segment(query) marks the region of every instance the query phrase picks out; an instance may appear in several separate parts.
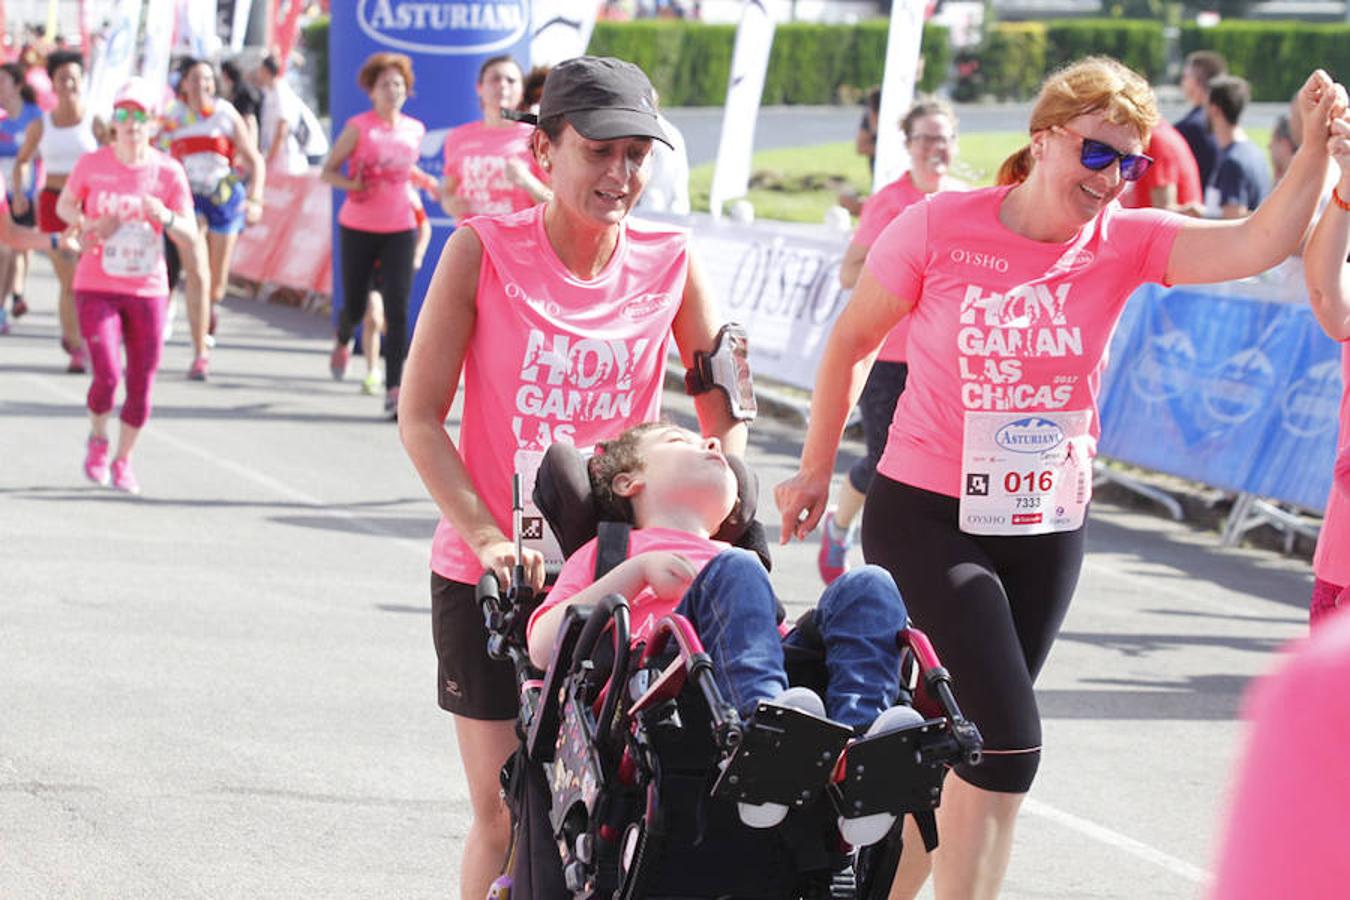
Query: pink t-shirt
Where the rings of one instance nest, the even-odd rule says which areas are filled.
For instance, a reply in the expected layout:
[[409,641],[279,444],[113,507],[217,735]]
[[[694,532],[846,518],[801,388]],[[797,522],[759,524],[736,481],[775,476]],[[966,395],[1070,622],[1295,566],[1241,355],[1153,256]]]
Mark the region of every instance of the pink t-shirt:
[[360,177],[366,188],[360,192],[348,192],[340,209],[338,219],[340,225],[357,230],[379,233],[393,233],[417,228],[414,210],[407,193],[412,169],[420,157],[420,144],[426,128],[421,121],[400,113],[392,125],[371,110],[350,118],[349,123],[360,131],[357,145],[346,161],[349,177]]
[[1319,579],[1343,587],[1350,586],[1350,342],[1342,345],[1342,377],[1343,391],[1341,401],[1338,449],[1333,482],[1328,498],[1327,506],[1314,557],[1314,572]]
[[[685,557],[699,571],[718,554],[730,548],[730,544],[683,531],[663,528],[643,528],[630,531],[629,558],[648,552],[673,552]],[[572,597],[593,583],[598,543],[598,539],[592,539],[570,556],[564,564],[555,583],[538,609],[531,615],[527,628],[527,636],[538,618],[550,608]],[[663,601],[649,588],[645,588],[629,601],[632,614],[632,641],[646,640],[659,620],[674,611],[680,600]]]
[[1345,762],[1345,748],[1350,742],[1350,696],[1344,688],[1350,681],[1350,616],[1342,610],[1282,659],[1278,671],[1253,685],[1244,707],[1252,729],[1238,775],[1233,785],[1218,869],[1209,896],[1215,900],[1320,900],[1345,896],[1350,879],[1350,854],[1345,853],[1345,823],[1350,804],[1350,769]]
[[894,296],[915,301],[908,344],[911,372],[895,413],[878,470],[895,481],[958,498],[966,410],[1046,412],[1091,409],[1091,436],[1099,435],[1097,397],[1109,339],[1127,298],[1140,283],[1163,281],[1172,244],[1184,218],[1158,210],[1125,210],[1113,203],[1064,244],[1039,242],[1014,234],[1000,223],[998,213],[1009,186],[937,194],[909,208],[884,230],[867,257],[866,268]]
[[156,196],[167,208],[181,215],[193,216],[193,206],[187,179],[182,166],[166,153],[150,148],[146,162],[131,167],[119,161],[110,145],[80,156],[69,176],[65,188],[78,202],[85,219],[96,219],[111,213],[124,220],[113,235],[85,250],[80,256],[73,283],[74,289],[137,296],[164,297],[169,291],[163,255],[163,229],[159,222],[145,219],[142,210],[142,195]]
[[[851,243],[870,249],[887,225],[912,204],[928,196],[915,185],[910,172],[906,171],[900,178],[879,190],[864,203],[857,228]],[[905,348],[911,321],[907,316],[889,334],[878,353],[877,361],[904,362],[906,358]],[[964,190],[968,187],[963,182],[943,177],[938,190]]]
[[496,215],[514,212],[534,205],[536,201],[525,189],[515,184],[508,175],[508,160],[517,159],[526,164],[535,178],[547,183],[546,177],[530,149],[530,139],[534,129],[522,123],[512,123],[503,127],[491,127],[480,121],[458,126],[449,132],[444,143],[444,174],[456,179],[455,195],[469,201],[471,215]]
[[[550,444],[561,439],[585,450],[631,425],[658,418],[671,324],[681,305],[688,265],[687,232],[672,226],[627,219],[622,222],[618,246],[604,270],[593,280],[582,280],[565,268],[544,233],[543,204],[503,217],[474,217],[463,223],[477,234],[483,247],[477,299],[477,318],[464,363],[463,386],[464,398],[459,448],[474,486],[505,533],[509,535],[512,466],[526,473]],[[478,559],[446,520],[439,522],[432,550],[432,569],[450,580],[473,584],[483,571]]]

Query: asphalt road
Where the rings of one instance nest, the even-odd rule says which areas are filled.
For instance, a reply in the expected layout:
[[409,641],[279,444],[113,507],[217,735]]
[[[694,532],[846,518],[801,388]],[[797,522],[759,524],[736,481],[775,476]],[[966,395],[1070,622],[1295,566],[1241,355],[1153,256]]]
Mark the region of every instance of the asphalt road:
[[[468,806],[448,718],[435,708],[426,560],[436,514],[374,399],[328,377],[326,322],[313,314],[238,298],[226,300],[211,382],[185,381],[190,352],[181,328],[167,347],[153,415],[135,459],[145,493],[134,499],[88,485],[81,476],[87,380],[61,372],[51,279],[42,260],[29,295],[35,310],[0,342],[0,838],[0,898],[275,897],[454,898]],[[1242,731],[1240,695],[1285,641],[1304,632],[1309,564],[1256,550],[1220,550],[1215,535],[1105,502],[1095,505],[1083,582],[1039,688],[1047,745],[1039,781],[1022,818],[1005,898],[1188,898],[1202,892]],[[754,429],[750,456],[767,491],[792,468],[801,435],[797,425],[765,418]],[[819,591],[812,544],[779,550],[773,581],[793,607],[810,602]],[[679,420],[691,420],[687,399],[670,394],[667,406]],[[848,444],[840,468],[861,450]]]

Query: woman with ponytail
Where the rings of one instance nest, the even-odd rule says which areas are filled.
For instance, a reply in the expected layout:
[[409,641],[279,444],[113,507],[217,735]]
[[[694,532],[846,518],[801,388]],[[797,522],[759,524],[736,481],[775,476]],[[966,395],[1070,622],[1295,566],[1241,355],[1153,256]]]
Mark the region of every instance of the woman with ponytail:
[[1329,124],[1347,108],[1345,91],[1320,70],[1311,74],[1297,99],[1304,114],[1304,140],[1287,176],[1254,214],[1241,220],[1198,220],[1156,209],[1124,209],[1116,201],[1127,183],[1142,176],[1152,161],[1142,152],[1160,115],[1145,79],[1113,59],[1092,56],[1055,72],[1044,83],[1029,123],[1029,143],[1002,165],[997,186],[972,192],[939,192],[907,208],[874,242],[848,305],[834,326],[817,373],[810,423],[798,472],[776,488],[784,541],[805,538],[823,516],[844,418],[858,397],[880,342],[905,316],[913,316],[907,349],[912,370],[867,498],[862,527],[864,558],[892,572],[915,624],[929,633],[960,689],[963,710],[983,731],[986,755],[980,766],[956,766],[937,816],[942,844],[931,856],[912,851],[903,857],[892,897],[914,897],[932,869],[937,900],[997,897],[1010,856],[1016,816],[1040,763],[1041,728],[1033,687],[1065,615],[1081,568],[1097,426],[1097,398],[1106,347],[1127,298],[1142,282],[1203,283],[1247,277],[1273,266],[1295,250],[1315,211],[1326,166]]

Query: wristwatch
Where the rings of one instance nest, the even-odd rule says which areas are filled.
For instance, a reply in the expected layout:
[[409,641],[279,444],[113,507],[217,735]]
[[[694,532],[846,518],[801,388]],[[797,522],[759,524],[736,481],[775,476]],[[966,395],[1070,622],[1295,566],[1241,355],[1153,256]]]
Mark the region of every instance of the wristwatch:
[[50,246],[53,251],[58,250],[60,242],[58,234],[54,232],[49,234],[49,240]]

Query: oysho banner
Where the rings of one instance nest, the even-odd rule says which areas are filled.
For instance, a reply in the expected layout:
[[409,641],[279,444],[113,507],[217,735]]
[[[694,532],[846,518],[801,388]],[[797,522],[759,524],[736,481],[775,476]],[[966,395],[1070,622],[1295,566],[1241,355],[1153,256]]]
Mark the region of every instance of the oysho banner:
[[[415,0],[357,0],[333,5],[330,32],[331,105],[334,136],[349,118],[370,108],[369,99],[356,83],[355,76],[367,56],[380,51],[405,53],[412,58],[416,84],[403,112],[422,121],[428,127],[421,149],[420,167],[428,173],[439,178],[443,167],[442,147],[449,129],[481,117],[476,92],[477,72],[483,61],[498,54],[511,54],[524,69],[529,66],[530,12],[528,0],[431,4]],[[409,326],[411,331],[442,247],[452,229],[434,197],[422,195],[433,225],[433,238],[423,267],[416,276],[410,301]],[[334,294],[333,303],[335,317],[342,305],[337,213],[342,201],[342,192],[333,193]]]
[[838,271],[846,245],[846,236],[821,227],[760,222],[745,224],[699,215],[685,222],[692,226],[691,239],[699,263],[723,319],[744,324],[750,334],[749,353],[755,375],[809,391],[814,385],[816,368],[833,323],[848,301],[849,293],[840,286]]
[[737,32],[718,151],[710,194],[710,209],[715,217],[721,217],[725,202],[746,196],[751,169],[754,135],[775,28],[774,22],[762,0],[747,0]]

